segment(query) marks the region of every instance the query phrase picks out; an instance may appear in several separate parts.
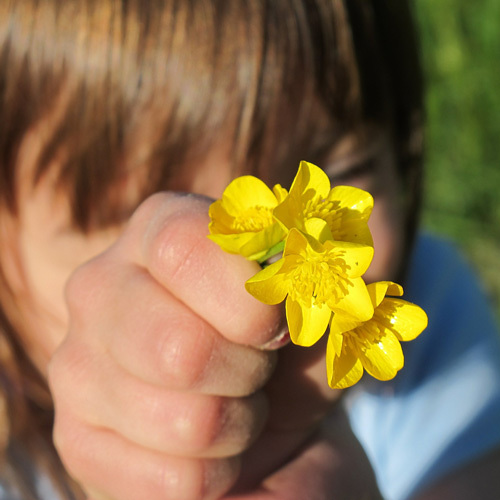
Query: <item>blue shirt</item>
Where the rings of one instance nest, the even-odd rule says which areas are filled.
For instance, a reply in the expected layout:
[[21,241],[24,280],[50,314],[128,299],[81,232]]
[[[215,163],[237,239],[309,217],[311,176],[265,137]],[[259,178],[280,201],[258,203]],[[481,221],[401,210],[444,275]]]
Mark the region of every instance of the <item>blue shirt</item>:
[[419,489],[454,469],[489,451],[500,444],[500,337],[491,308],[475,276],[453,246],[432,236],[425,235],[419,238],[412,260],[410,274],[403,298],[421,306],[428,314],[429,326],[417,339],[403,346],[405,354],[405,366],[393,381],[379,382],[366,375],[347,397],[347,407],[353,430],[364,447],[373,466],[382,493],[387,500],[406,500]]

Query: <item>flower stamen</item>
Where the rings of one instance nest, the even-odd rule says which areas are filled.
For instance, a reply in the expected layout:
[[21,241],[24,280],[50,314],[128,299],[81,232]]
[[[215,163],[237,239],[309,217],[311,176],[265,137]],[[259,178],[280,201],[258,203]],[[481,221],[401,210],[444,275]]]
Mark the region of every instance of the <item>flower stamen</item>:
[[241,232],[256,232],[270,226],[274,222],[271,208],[257,205],[240,212],[234,219],[232,225],[235,230]]
[[294,300],[299,301],[310,308],[312,304],[319,306],[328,303],[337,303],[348,293],[348,287],[352,285],[346,273],[350,268],[341,257],[342,252],[338,252],[336,256],[332,256],[327,254],[319,254],[309,255],[307,259],[302,258],[295,269],[292,270],[288,278],[290,282],[290,297]]

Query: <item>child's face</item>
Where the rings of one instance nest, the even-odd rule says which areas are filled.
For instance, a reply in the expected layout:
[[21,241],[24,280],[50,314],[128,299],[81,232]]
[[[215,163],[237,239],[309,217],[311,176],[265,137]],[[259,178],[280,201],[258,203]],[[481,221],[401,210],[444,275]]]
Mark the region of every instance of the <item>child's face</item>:
[[[52,353],[64,337],[68,321],[64,298],[64,287],[69,276],[78,266],[110,246],[119,235],[122,228],[118,226],[85,235],[72,228],[68,206],[64,197],[54,194],[51,178],[47,176],[34,190],[23,190],[19,193],[20,211],[16,220],[4,214],[0,221],[0,233],[2,240],[1,264],[14,297],[15,306],[8,307],[9,318],[22,336],[30,355],[43,374]],[[372,132],[370,141],[362,141],[354,135],[346,136],[332,152],[329,158],[322,166],[335,184],[347,184],[366,189],[375,196],[375,206],[370,221],[375,247],[374,261],[365,276],[368,282],[389,279],[396,279],[402,258],[403,238],[401,199],[401,190],[396,169],[392,142],[385,134]],[[208,156],[204,162],[193,167],[189,178],[182,179],[175,188],[185,191],[191,191],[218,198],[231,179],[231,165],[219,150]],[[273,181],[287,187],[295,172],[276,172]],[[299,164],[289,166],[295,170]]]

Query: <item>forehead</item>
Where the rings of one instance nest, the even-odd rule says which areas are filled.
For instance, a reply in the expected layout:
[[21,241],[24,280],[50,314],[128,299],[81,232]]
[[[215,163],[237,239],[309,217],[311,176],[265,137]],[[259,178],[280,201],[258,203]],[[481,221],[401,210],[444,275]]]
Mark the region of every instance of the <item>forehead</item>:
[[[68,195],[76,224],[81,227],[112,223],[130,209],[122,201],[135,196],[137,201],[158,190],[167,189],[205,191],[204,183],[195,180],[208,170],[219,176],[222,169],[207,160],[214,155],[225,157],[231,166],[231,176],[251,172],[270,182],[289,183],[300,160],[305,159],[321,165],[329,154],[344,156],[343,148],[359,149],[360,144],[346,139],[367,115],[376,119],[386,114],[386,80],[377,45],[369,35],[375,28],[372,15],[361,15],[366,9],[356,2],[273,2],[237,0],[230,2],[132,2],[129,9],[106,9],[111,3],[105,0],[76,18],[70,29],[57,21],[49,38],[43,22],[31,23],[27,12],[25,25],[26,47],[42,37],[46,46],[41,59],[37,46],[20,55],[28,66],[43,68],[16,88],[11,102],[22,102],[26,121],[10,127],[21,135],[54,103],[54,95],[41,95],[46,87],[36,80],[37,74],[48,78],[47,89],[61,89],[60,75],[53,68],[64,68],[75,80],[75,93],[69,92],[56,127],[42,144],[43,162],[62,150],[67,152],[61,183]],[[3,143],[12,145],[12,158],[17,153],[17,137],[10,137]],[[56,3],[44,2],[40,9],[49,11]],[[123,31],[120,43],[115,43],[116,28]],[[17,56],[13,50],[8,59],[14,64]],[[113,99],[109,95],[109,82],[113,82]],[[106,47],[117,52],[111,59]],[[89,59],[94,63],[91,72],[87,71]],[[6,74],[13,73],[11,66],[5,65]],[[214,9],[195,8],[202,3]],[[12,164],[5,165],[6,171],[12,171]],[[6,197],[11,189],[5,182]],[[357,58],[360,47],[364,57]],[[46,19],[64,19],[47,15]],[[45,103],[39,110],[36,103]]]

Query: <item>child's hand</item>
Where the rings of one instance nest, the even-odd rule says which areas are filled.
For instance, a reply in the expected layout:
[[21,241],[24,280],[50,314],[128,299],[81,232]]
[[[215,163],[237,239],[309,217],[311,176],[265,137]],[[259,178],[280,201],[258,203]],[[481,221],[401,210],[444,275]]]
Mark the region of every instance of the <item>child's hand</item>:
[[[224,500],[342,500],[350,499],[382,500],[373,471],[364,451],[352,432],[345,413],[340,405],[336,405],[314,435],[291,456],[284,465],[266,477],[252,489],[244,492],[233,491],[230,495],[224,497]],[[272,446],[259,447],[257,443],[243,459],[242,469],[246,468],[249,457],[252,461],[259,454],[265,457],[265,450],[272,450]],[[275,438],[274,447],[279,446],[280,440]],[[280,442],[284,442],[283,435]],[[247,455],[253,455],[252,459]]]
[[[68,283],[67,297],[70,314],[69,335],[54,356],[50,368],[50,381],[56,405],[55,441],[65,465],[93,499],[154,499],[215,498],[227,491],[238,478],[241,454],[253,444],[266,456],[266,461],[246,459],[245,480],[250,483],[271,473],[304,442],[338,394],[325,387],[324,359],[319,350],[287,350],[265,394],[262,390],[275,366],[275,353],[256,349],[281,333],[284,323],[280,309],[262,304],[247,294],[243,283],[256,272],[257,265],[222,251],[207,238],[207,201],[190,196],[159,194],[150,198],[138,209],[121,237],[110,249],[78,269]],[[280,447],[269,449],[266,444],[283,430],[294,431],[280,438]]]
[[263,343],[277,335],[281,326],[280,312],[256,301],[244,289],[244,281],[255,272],[256,264],[226,254],[207,238],[207,202],[192,198],[160,193],[146,201],[134,215],[122,236],[110,249],[77,270],[68,283],[67,298],[70,315],[69,335],[54,356],[50,369],[50,381],[56,405],[55,442],[68,469],[93,497],[121,499],[214,498],[231,486],[238,473],[238,459],[232,458],[245,449],[261,430],[266,418],[266,399],[259,390],[268,378],[274,366],[274,355],[245,345]]

